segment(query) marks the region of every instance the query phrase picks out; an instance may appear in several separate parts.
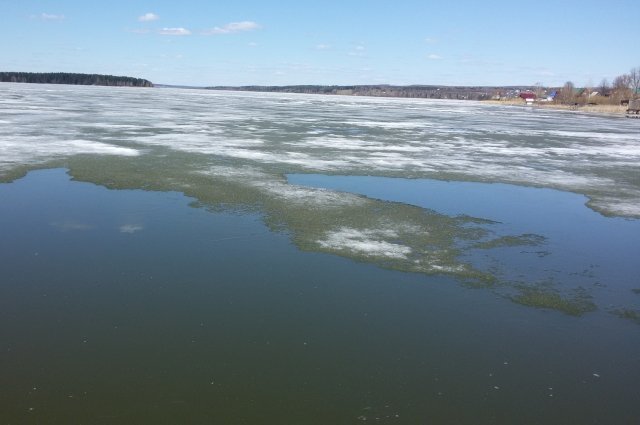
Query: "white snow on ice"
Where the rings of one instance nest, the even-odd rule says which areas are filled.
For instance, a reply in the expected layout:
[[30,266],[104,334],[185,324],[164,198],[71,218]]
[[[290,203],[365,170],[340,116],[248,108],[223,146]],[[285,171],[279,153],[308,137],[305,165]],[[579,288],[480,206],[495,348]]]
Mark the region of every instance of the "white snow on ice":
[[526,108],[509,108],[475,102],[236,92],[221,92],[201,90],[153,89],[34,85],[2,83],[0,87],[0,174],[20,165],[29,165],[80,154],[126,156],[142,156],[158,148],[177,150],[212,159],[212,163],[226,163],[230,168],[249,167],[262,172],[259,177],[242,176],[247,182],[272,194],[310,202],[315,198],[336,202],[331,195],[299,188],[286,188],[286,182],[265,175],[305,172],[439,178],[499,182],[557,188],[593,196],[592,205],[603,211],[621,215],[640,216],[640,186],[634,176],[640,173],[640,133],[636,121]]
[[317,241],[318,245],[325,249],[329,249],[333,251],[345,251],[359,255],[374,257],[384,257],[392,259],[406,259],[411,252],[411,248],[400,244],[393,243],[383,240],[383,238],[397,237],[397,234],[392,230],[365,229],[367,230],[343,227],[336,230],[326,233],[325,238]]

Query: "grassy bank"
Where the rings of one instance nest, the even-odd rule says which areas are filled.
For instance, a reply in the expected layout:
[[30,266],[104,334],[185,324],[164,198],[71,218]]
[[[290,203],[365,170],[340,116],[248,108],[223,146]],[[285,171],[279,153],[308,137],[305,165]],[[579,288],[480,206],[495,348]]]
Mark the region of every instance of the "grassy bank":
[[[597,114],[607,115],[624,116],[627,109],[627,106],[598,104],[594,105],[571,105],[548,102],[536,102],[531,106],[536,108],[577,111],[579,112]],[[484,103],[514,106],[528,106],[522,99],[509,99],[507,100],[491,100],[481,101]]]

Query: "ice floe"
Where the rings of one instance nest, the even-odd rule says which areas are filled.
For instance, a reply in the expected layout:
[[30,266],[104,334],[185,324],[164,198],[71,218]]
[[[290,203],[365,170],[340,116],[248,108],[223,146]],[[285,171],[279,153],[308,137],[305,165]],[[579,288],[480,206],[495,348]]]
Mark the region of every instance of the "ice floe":
[[397,237],[397,234],[391,230],[387,230],[344,228],[344,227],[326,233],[324,239],[317,241],[320,247],[334,251],[350,251],[359,255],[397,259],[405,259],[412,252],[411,248],[397,243],[391,243],[382,238]]
[[[551,187],[584,194],[591,198],[590,206],[608,214],[640,217],[640,184],[632,177],[639,174],[640,153],[637,126],[632,121],[548,111],[498,107],[475,102],[236,92],[198,90],[79,87],[55,87],[2,83],[0,87],[0,174],[12,168],[80,154],[125,156],[132,157],[157,149],[178,151],[205,157],[232,167],[248,165],[269,174],[309,172],[453,179]],[[254,181],[277,196],[309,198],[308,194],[298,189],[286,190],[276,184]]]

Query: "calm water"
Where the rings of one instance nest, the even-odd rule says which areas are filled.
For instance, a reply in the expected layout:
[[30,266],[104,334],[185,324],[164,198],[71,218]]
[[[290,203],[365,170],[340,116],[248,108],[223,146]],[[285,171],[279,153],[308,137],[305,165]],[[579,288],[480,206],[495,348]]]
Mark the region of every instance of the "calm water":
[[[302,252],[291,244],[287,235],[270,232],[257,215],[218,213],[190,206],[192,200],[179,194],[107,189],[91,184],[71,181],[62,169],[33,172],[14,183],[0,185],[0,230],[2,369],[0,398],[2,423],[184,423],[311,424],[376,422],[405,424],[426,423],[495,424],[522,423],[632,423],[640,417],[638,324],[599,312],[576,318],[550,310],[538,310],[511,303],[489,291],[464,288],[451,279],[389,271],[330,255]],[[350,180],[341,178],[338,184],[343,190]]]
[[465,102],[150,89],[4,84],[0,84],[0,303],[0,424],[61,423],[361,424],[624,424],[640,422],[640,220],[640,134],[638,121]]

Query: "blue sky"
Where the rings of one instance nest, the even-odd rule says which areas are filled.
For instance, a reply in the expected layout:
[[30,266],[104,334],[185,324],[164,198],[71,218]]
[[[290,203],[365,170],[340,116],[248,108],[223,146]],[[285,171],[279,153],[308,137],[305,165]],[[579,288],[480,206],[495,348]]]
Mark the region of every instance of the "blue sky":
[[353,0],[311,2],[282,0],[277,2],[236,0],[232,2],[195,0],[171,1],[154,1],[0,0],[0,70],[41,72],[54,71],[99,73],[147,78],[155,83],[198,85],[291,84],[416,84],[483,85],[533,84],[560,85],[569,79],[577,85],[597,84],[604,78],[610,79],[640,65],[640,50],[625,34],[637,34],[639,6],[636,0],[475,1]]

